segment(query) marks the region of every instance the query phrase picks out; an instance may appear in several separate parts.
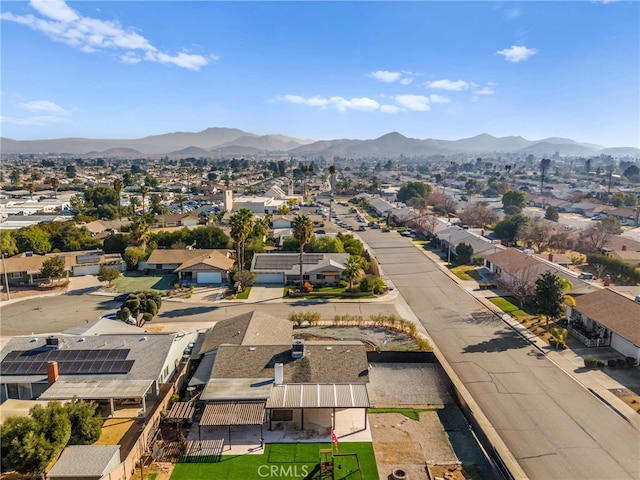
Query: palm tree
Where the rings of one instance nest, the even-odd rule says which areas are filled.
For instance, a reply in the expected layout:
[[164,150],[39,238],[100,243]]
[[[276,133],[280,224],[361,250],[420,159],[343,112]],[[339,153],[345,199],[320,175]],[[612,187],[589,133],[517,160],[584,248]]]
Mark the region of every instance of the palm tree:
[[343,275],[349,282],[349,289],[353,289],[353,284],[354,280],[359,278],[363,273],[366,268],[368,268],[368,262],[363,258],[359,256],[351,255],[345,263],[345,270],[343,271]]
[[230,217],[230,223],[231,227],[230,234],[235,244],[236,242],[237,249],[238,271],[242,271],[244,266],[244,245],[246,240],[253,230],[253,212],[245,208],[240,208],[235,214]]
[[313,236],[313,225],[309,217],[304,214],[298,214],[292,223],[292,230],[294,238],[298,241],[300,250],[299,249],[300,259],[299,257],[300,292],[303,288],[303,256],[304,246],[312,240]]
[[144,250],[146,249],[146,244],[148,240],[149,236],[149,226],[144,219],[144,217],[137,217],[131,225],[130,232],[130,236],[133,243],[138,246]]
[[145,204],[146,206],[145,200],[149,190],[147,186],[146,185],[142,185],[140,188],[140,191],[142,199],[142,212],[144,215],[145,211]]
[[180,207],[180,210],[183,215],[184,212],[184,204],[187,199],[188,198],[184,195],[182,194],[178,194],[175,196],[175,200],[179,203]]
[[50,185],[54,192],[54,198],[58,199],[57,198],[57,192],[60,186],[60,182],[58,178],[57,180],[57,177],[52,177],[50,180]]
[[121,202],[120,195],[122,191],[124,188],[124,184],[123,180],[118,178],[113,181],[113,187],[116,192],[117,198],[117,208],[119,220],[121,220]]
[[30,198],[33,199],[33,195],[36,190],[35,186],[33,183],[29,183],[27,186],[27,188],[30,194]]

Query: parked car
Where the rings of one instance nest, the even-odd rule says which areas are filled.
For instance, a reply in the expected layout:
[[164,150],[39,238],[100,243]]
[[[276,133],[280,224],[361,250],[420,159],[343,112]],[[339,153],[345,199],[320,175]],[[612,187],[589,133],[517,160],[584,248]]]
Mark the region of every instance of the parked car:
[[583,273],[585,272],[578,274],[578,278],[581,279],[592,280],[593,278],[593,274],[589,273]]
[[358,231],[366,231],[366,227],[364,225],[360,225],[362,226],[359,226]]
[[385,232],[390,232],[390,229],[386,227],[385,227],[381,229],[381,231],[387,233]]

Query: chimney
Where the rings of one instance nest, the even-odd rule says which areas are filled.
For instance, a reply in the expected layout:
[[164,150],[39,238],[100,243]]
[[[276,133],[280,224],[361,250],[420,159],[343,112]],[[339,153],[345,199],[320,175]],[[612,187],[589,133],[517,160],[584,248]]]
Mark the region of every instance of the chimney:
[[553,253],[550,252],[548,255],[548,260],[551,262],[553,262]]
[[622,247],[622,251],[626,251],[627,249],[627,248],[626,244],[623,244]]
[[610,275],[606,275],[605,279],[604,280],[604,286],[608,287],[609,285],[610,287],[611,279]]
[[275,366],[275,385],[282,385],[283,383],[284,376],[283,365],[282,363],[276,363]]
[[57,361],[48,361],[47,364],[47,372],[48,386],[50,387],[55,383],[59,376],[59,370]]
[[483,238],[485,234],[485,230],[483,229],[482,229],[480,235],[481,233],[481,235]]

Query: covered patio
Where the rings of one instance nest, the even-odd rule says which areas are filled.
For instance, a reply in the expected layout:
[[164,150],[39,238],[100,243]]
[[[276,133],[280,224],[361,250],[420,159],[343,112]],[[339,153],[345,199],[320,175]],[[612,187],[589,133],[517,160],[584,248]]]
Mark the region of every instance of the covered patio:
[[232,426],[260,426],[260,433],[259,442],[262,447],[264,440],[263,433],[263,427],[265,416],[265,401],[216,401],[206,404],[206,405],[200,421],[198,425],[198,440],[202,445],[202,427],[228,427],[229,449],[231,449],[232,443]]
[[[77,398],[85,400],[105,401],[109,402],[110,417],[135,418],[141,417],[146,418],[147,410],[146,395],[152,387],[154,382],[146,380],[103,380],[76,382],[67,381],[59,379],[38,398],[45,401],[67,400]],[[116,409],[116,401],[122,408]]]

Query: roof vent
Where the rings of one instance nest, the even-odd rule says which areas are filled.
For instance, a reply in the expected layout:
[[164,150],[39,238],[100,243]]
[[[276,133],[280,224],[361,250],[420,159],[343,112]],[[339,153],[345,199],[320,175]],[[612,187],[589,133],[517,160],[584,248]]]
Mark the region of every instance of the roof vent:
[[329,351],[333,350],[333,347],[331,346],[326,346],[326,350]]
[[250,348],[249,346],[249,351],[256,351],[256,347],[255,346],[251,346]]
[[48,337],[46,340],[46,346],[49,347],[56,349],[60,348],[59,347],[60,342],[58,338],[51,336],[53,337]]
[[140,341],[145,341],[148,339],[146,338],[148,337],[144,336],[140,338]]
[[77,341],[82,342],[86,341],[85,340],[85,339],[86,338],[82,337]]
[[302,358],[304,357],[304,340],[300,339],[295,339],[292,343],[291,357],[295,359]]

